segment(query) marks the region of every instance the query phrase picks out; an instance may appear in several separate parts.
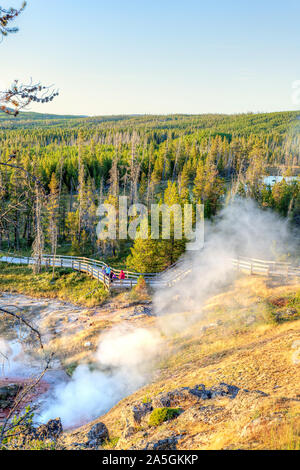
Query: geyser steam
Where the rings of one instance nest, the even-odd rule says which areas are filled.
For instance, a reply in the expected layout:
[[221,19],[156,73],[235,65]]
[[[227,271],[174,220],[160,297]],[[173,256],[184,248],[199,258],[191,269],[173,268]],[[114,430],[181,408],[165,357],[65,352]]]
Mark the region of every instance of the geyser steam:
[[291,252],[294,243],[286,220],[282,219],[272,212],[261,210],[251,200],[240,200],[232,203],[223,210],[213,224],[206,222],[206,242],[203,251],[192,253],[193,259],[191,267],[190,253],[185,256],[186,264],[191,273],[171,288],[158,291],[153,298],[154,308],[159,317],[156,330],[116,328],[102,337],[96,356],[98,369],[91,371],[87,365],[79,366],[70,382],[57,387],[51,400],[46,405],[41,414],[41,421],[61,416],[64,426],[72,426],[100,416],[106,412],[121,399],[133,392],[149,380],[154,363],[162,349],[161,331],[166,335],[171,335],[175,332],[181,332],[200,318],[201,308],[208,297],[212,296],[235,276],[231,260],[239,255],[243,256],[271,259],[283,252]]
[[43,422],[54,417],[61,417],[64,426],[68,427],[85,422],[102,415],[106,412],[121,399],[130,394],[149,380],[155,358],[159,355],[161,346],[161,337],[156,331],[118,327],[103,336],[95,357],[99,369],[92,370],[86,365],[82,365],[77,368],[70,382],[56,387],[52,398],[47,402],[44,411],[42,408],[40,419]]
[[[235,275],[232,265],[232,259],[241,256],[261,258],[267,260],[272,260],[284,254],[291,254],[295,249],[295,239],[292,233],[287,220],[268,210],[262,210],[250,199],[238,199],[223,209],[212,225],[206,221],[205,226],[206,236],[204,249],[197,253],[192,253],[192,260],[189,254],[184,257],[186,266],[190,273],[182,280],[169,289],[158,291],[154,297],[154,305],[157,314],[162,316],[160,324],[165,333],[179,330],[198,319],[190,315],[187,320],[184,316],[163,319],[163,315],[190,310],[201,312],[201,307],[207,298],[215,294],[227,283],[232,280]],[[184,270],[184,266],[180,268]]]

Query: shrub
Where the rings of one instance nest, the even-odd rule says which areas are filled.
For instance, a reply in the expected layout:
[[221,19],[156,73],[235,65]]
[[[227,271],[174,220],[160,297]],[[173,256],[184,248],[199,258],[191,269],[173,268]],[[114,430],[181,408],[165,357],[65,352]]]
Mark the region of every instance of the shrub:
[[142,399],[142,403],[145,404],[151,403],[152,401],[151,399],[148,395],[146,396]]
[[176,418],[182,413],[182,409],[178,408],[169,408],[165,407],[163,408],[158,408],[154,409],[149,418],[149,425],[152,426],[158,426],[162,424],[163,422],[171,420]]
[[114,437],[104,441],[106,442],[104,442],[101,446],[107,450],[110,449],[114,449],[117,445],[120,439],[119,437]]
[[135,288],[137,292],[141,292],[142,293],[147,292],[147,285],[144,276],[140,276],[138,279],[137,284]]
[[132,290],[130,294],[130,296],[131,300],[140,301],[149,299],[149,294],[146,281],[144,277],[140,276],[138,279],[137,283]]
[[78,365],[78,363],[76,362],[72,362],[72,363],[68,365],[65,369],[66,372],[69,377],[72,377]]

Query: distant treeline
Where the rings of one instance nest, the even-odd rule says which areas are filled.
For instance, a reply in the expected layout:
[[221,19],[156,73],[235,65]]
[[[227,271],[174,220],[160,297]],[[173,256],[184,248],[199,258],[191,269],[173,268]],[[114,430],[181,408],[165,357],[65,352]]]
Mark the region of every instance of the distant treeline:
[[[132,248],[128,261],[131,267],[144,271],[161,269],[173,263],[184,249],[184,241],[138,241],[133,247],[127,242],[99,242],[96,236],[97,204],[108,200],[116,205],[119,194],[127,194],[132,202],[143,202],[149,206],[154,202],[169,204],[204,203],[206,217],[213,217],[223,205],[236,196],[253,198],[263,207],[274,209],[293,223],[300,223],[300,186],[298,180],[288,184],[285,180],[270,187],[263,184],[263,177],[268,174],[268,168],[275,168],[279,174],[290,175],[300,173],[300,146],[298,113],[294,112],[230,115],[119,116],[87,118],[23,114],[16,120],[4,118],[0,119],[0,158],[3,163],[13,157],[13,165],[26,170],[27,174],[9,166],[0,166],[1,238],[9,247],[17,250],[25,242],[30,247],[34,241],[39,223],[43,234],[43,245],[56,251],[56,244],[71,243],[73,252],[80,253],[118,256]],[[41,184],[41,192],[29,175],[34,175]],[[37,206],[41,206],[40,220],[37,220]]]

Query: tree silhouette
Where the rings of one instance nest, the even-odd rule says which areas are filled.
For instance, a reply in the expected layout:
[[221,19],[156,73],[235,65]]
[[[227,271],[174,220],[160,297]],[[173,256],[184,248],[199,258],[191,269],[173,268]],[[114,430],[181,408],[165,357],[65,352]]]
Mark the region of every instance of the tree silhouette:
[[[10,87],[6,90],[0,92],[0,110],[8,114],[16,117],[20,111],[28,107],[32,103],[42,103],[42,104],[50,102],[58,95],[58,91],[53,90],[52,87],[44,86],[39,82],[35,83],[32,81],[27,84],[20,83],[19,80],[15,79]],[[18,32],[18,27],[11,27],[11,23],[13,23],[23,11],[28,3],[24,2],[23,3],[20,9],[11,8],[9,9],[5,9],[0,6],[0,36],[2,40],[10,34]]]

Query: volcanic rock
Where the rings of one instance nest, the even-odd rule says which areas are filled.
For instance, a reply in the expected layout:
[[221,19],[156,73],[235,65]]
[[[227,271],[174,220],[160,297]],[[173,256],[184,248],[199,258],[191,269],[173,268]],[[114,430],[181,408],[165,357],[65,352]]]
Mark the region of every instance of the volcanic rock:
[[100,422],[100,423],[95,424],[91,429],[88,434],[88,439],[89,439],[88,443],[89,447],[96,447],[103,444],[105,441],[109,439],[109,435],[108,430],[104,423]]
[[146,446],[144,450],[176,450],[177,448],[177,438],[175,437],[171,437],[169,438],[163,439],[156,442],[149,442]]
[[40,440],[51,439],[55,439],[55,440],[62,434],[63,430],[62,424],[60,418],[58,418],[54,420],[50,420],[47,424],[44,424],[40,426],[36,429],[36,437]]

